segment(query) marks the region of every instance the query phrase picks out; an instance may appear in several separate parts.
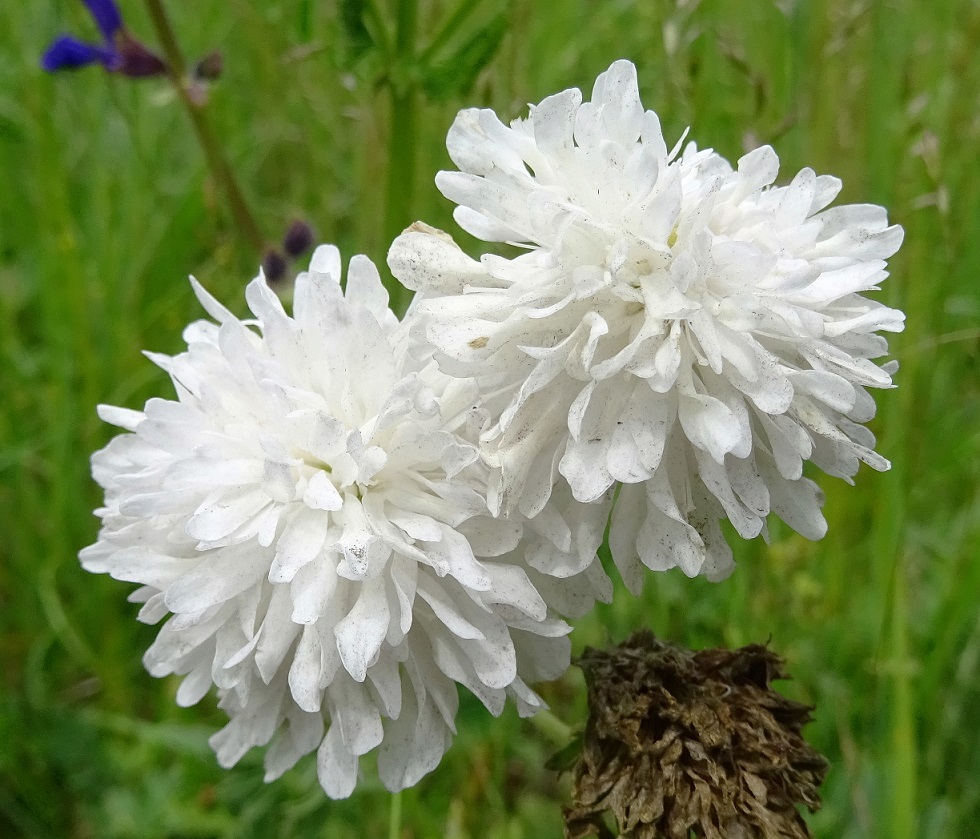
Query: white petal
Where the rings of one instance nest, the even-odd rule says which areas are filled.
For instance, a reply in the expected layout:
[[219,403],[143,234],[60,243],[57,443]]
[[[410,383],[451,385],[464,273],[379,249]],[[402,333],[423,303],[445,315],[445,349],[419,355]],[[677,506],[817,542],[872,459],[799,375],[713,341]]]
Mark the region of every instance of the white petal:
[[286,731],[282,732],[266,753],[264,761],[265,774],[264,781],[268,783],[280,777],[302,757],[316,749],[322,741],[324,728],[322,715],[318,713],[295,712],[289,716],[289,725]]
[[322,692],[320,685],[321,668],[321,645],[320,632],[315,625],[307,625],[304,629],[295,651],[289,671],[288,680],[290,691],[294,700],[305,711],[313,713],[321,710]]
[[266,561],[261,553],[233,548],[224,548],[211,552],[192,570],[180,577],[166,592],[166,602],[171,611],[178,613],[197,612],[231,599],[259,581],[265,573]]
[[350,303],[362,306],[373,314],[380,323],[388,312],[389,295],[382,282],[376,266],[368,257],[358,254],[351,258],[348,268],[345,295]]
[[322,512],[300,509],[286,526],[276,545],[276,552],[268,574],[270,582],[277,583],[290,582],[298,570],[319,555],[325,543],[327,532],[327,525]]
[[611,65],[609,69],[598,77],[592,93],[592,102],[601,109],[602,121],[610,139],[625,146],[636,142],[642,129],[643,109],[639,98],[636,68],[630,61],[620,60]]
[[545,155],[561,159],[570,153],[573,147],[573,131],[575,115],[581,102],[581,93],[576,89],[571,89],[544,99],[538,106],[531,106],[531,121],[537,146]]
[[468,283],[478,284],[487,277],[487,271],[480,263],[467,256],[454,242],[439,231],[430,228],[422,231],[409,230],[396,238],[388,252],[388,265],[393,275],[409,289],[451,293],[460,292]]
[[208,292],[203,287],[192,275],[189,279],[193,290],[195,294],[202,306],[212,318],[220,323],[228,321],[235,320],[234,315]]
[[358,759],[348,751],[344,745],[338,726],[331,725],[317,752],[317,774],[321,786],[329,797],[336,800],[349,797],[355,788],[357,780]]
[[368,667],[375,661],[388,630],[390,614],[383,578],[377,577],[363,581],[357,602],[345,618],[337,625],[335,632],[338,650],[345,668],[356,682],[364,682]]
[[710,454],[715,461],[721,463],[727,453],[733,450],[740,437],[737,421],[731,410],[719,400],[708,395],[682,394],[679,401],[678,417],[686,435],[693,445]]
[[97,415],[104,421],[133,432],[141,422],[145,419],[145,415],[141,412],[109,405],[101,404],[97,406]]
[[396,792],[414,785],[425,775],[433,770],[447,750],[449,743],[449,732],[432,702],[427,702],[419,708],[412,689],[402,689],[406,700],[399,718],[388,723],[378,759],[378,767],[381,780],[389,791]]
[[483,597],[484,602],[510,605],[537,621],[543,621],[547,614],[547,605],[529,579],[525,571],[518,566],[493,563],[487,563],[486,567],[493,583],[489,593]]
[[364,754],[379,745],[384,735],[382,723],[378,709],[370,699],[365,686],[340,676],[331,686],[330,693],[334,726],[338,728],[343,740],[345,748],[357,756]]
[[186,531],[193,538],[203,541],[213,542],[223,539],[256,517],[269,503],[269,497],[258,489],[238,495],[230,494],[217,500],[201,505],[187,522]]
[[343,501],[338,491],[325,472],[319,470],[311,478],[303,499],[305,504],[312,508],[321,510],[334,511],[340,510],[343,505]]

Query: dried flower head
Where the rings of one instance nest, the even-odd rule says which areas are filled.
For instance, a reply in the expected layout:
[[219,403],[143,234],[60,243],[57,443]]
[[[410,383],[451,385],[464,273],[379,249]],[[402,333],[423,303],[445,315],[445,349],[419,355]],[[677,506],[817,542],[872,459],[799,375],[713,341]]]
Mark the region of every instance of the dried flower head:
[[590,715],[585,734],[583,751],[574,768],[573,806],[565,809],[566,837],[611,836],[602,816],[609,810],[622,834],[641,839],[687,839],[692,835],[709,839],[805,839],[811,835],[796,805],[805,804],[812,812],[820,806],[818,788],[827,771],[827,761],[807,744],[799,732],[809,720],[812,708],[785,698],[770,688],[771,680],[787,678],[781,657],[757,643],[735,650],[713,649],[693,652],[659,641],[648,631],[636,633],[611,652],[587,649],[579,663],[587,678]]

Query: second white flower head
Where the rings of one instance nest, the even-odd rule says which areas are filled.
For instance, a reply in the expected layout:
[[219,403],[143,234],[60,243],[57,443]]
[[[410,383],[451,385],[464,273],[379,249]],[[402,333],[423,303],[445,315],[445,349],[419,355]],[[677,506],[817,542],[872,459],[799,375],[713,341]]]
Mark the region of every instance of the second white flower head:
[[449,153],[461,171],[440,173],[436,184],[457,204],[456,220],[473,235],[530,249],[512,260],[487,254],[476,263],[443,238],[423,230],[411,230],[394,242],[388,261],[397,278],[423,293],[417,309],[427,342],[444,372],[478,379],[493,419],[483,435],[484,454],[497,469],[497,505],[534,515],[554,485],[566,480],[580,502],[603,500],[618,481],[622,486],[609,533],[613,552],[631,588],[639,585],[638,557],[647,567],[723,576],[731,569],[731,554],[717,522],[727,517],[743,537],[759,536],[771,511],[812,539],[824,533],[820,490],[802,474],[805,459],[834,475],[850,480],[861,459],[877,469],[888,468],[864,424],[875,412],[867,387],[889,387],[892,367],[871,362],[888,351],[879,330],[900,331],[904,315],[860,295],[886,278],[885,261],[902,243],[902,228],[888,225],[883,208],[858,204],[827,209],[841,188],[839,180],[804,169],[786,187],[773,187],[779,160],[768,146],[745,155],[735,169],[711,150],[667,148],[656,113],[642,109],[634,65],[620,60],[596,80],[591,103],[573,89],[549,97],[507,128],[488,110],[461,111],[448,136]]

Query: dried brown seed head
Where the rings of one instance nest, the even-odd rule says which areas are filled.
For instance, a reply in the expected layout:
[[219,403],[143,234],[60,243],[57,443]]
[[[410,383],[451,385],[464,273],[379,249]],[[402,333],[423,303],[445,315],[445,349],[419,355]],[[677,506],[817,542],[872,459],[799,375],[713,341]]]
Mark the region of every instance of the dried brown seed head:
[[773,680],[787,678],[781,657],[758,643],[735,650],[714,649],[692,652],[658,640],[649,632],[639,632],[611,651],[586,650],[579,662],[586,676],[590,714],[580,757],[574,767],[573,806],[565,809],[566,837],[613,836],[606,820],[610,813],[620,834],[638,839],[688,839],[692,835],[706,839],[808,839],[811,835],[796,805],[804,803],[812,812],[820,806],[818,791],[828,769],[826,760],[809,746],[800,734],[813,708],[785,698],[770,687]]

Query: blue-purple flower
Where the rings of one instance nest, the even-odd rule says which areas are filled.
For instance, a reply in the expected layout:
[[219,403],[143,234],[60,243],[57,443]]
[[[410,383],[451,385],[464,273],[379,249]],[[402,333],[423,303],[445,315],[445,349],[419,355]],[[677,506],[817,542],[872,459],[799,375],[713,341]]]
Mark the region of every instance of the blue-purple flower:
[[124,26],[120,12],[113,0],[83,0],[96,23],[102,36],[102,44],[85,42],[70,35],[62,35],[55,39],[42,56],[41,68],[49,72],[76,69],[93,64],[100,64],[109,72],[119,73],[134,78],[162,75],[168,70],[165,61],[128,33]]

